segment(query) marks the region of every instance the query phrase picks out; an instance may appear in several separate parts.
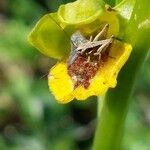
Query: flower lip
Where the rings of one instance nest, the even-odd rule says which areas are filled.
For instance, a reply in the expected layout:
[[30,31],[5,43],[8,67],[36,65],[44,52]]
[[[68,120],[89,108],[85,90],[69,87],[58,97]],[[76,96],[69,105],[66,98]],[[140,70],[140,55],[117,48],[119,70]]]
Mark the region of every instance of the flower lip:
[[90,84],[88,88],[87,89],[82,85],[81,85],[74,89],[74,84],[73,79],[75,79],[75,77],[71,78],[68,73],[68,60],[64,59],[57,63],[54,67],[50,69],[50,75],[48,78],[49,89],[50,89],[58,102],[63,104],[67,103],[71,101],[75,98],[78,100],[84,100],[93,95],[98,96],[105,94],[108,89],[109,88],[113,88],[116,86],[117,82],[116,78],[120,70],[125,63],[128,59],[132,50],[132,46],[130,44],[124,43],[116,39],[114,39],[110,47],[109,48],[109,57],[105,57],[107,58],[105,62],[101,65],[94,77],[90,80]]

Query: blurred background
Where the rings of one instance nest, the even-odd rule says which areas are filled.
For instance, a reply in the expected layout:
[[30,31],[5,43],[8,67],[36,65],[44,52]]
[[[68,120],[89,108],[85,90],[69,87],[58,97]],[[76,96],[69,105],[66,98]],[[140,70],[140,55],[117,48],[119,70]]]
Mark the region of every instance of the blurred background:
[[[47,13],[56,11],[60,4],[69,2],[69,0],[0,0],[0,150],[81,150],[89,150],[91,146],[95,129],[96,119],[96,111],[97,103],[95,97],[89,98],[87,101],[83,102],[74,101],[65,105],[58,104],[54,99],[48,89],[47,80],[47,74],[49,70],[56,62],[55,60],[48,58],[44,56],[27,43],[27,35],[40,17]],[[150,57],[147,57],[145,64],[138,78],[138,81],[136,85],[136,89],[129,112],[126,123],[126,128],[123,146],[123,150],[148,150],[150,147],[150,68]]]

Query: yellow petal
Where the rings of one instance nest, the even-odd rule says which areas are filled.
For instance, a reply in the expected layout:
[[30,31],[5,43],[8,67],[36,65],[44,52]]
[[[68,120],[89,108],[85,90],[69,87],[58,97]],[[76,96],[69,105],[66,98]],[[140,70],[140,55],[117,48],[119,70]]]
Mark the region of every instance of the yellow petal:
[[71,79],[67,72],[67,65],[66,60],[60,62],[53,67],[50,71],[49,77],[48,80],[49,87],[52,92],[57,100],[61,103],[65,103],[69,102],[75,98],[79,100],[84,100],[88,98],[90,96],[95,95],[97,96],[105,94],[105,93],[108,89],[109,88],[113,88],[116,86],[117,82],[116,78],[120,70],[125,63],[128,59],[130,55],[132,49],[131,45],[125,43],[121,43],[120,41],[115,40],[111,46],[109,54],[110,57],[108,58],[107,62],[104,63],[103,67],[100,68],[94,78],[90,80],[90,85],[87,90],[82,86],[77,87],[74,91],[74,84]]
[[56,64],[50,71],[48,78],[48,82],[50,89],[53,93],[55,96],[56,100],[57,100],[62,103],[66,103],[70,101],[74,98],[72,94],[73,88],[72,80],[71,79],[68,75],[67,73],[67,69],[66,62],[62,61],[62,62]]

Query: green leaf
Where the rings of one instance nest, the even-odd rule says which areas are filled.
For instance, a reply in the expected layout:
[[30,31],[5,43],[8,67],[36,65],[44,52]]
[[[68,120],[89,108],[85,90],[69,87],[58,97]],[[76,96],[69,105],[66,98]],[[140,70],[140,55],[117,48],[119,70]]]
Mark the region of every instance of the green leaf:
[[117,0],[103,0],[112,7],[115,6],[115,1]]
[[[149,0],[145,0],[141,1],[142,0],[136,0],[135,7],[134,7],[132,15],[129,21],[128,25],[126,29],[125,36],[124,35],[125,40],[127,40],[137,47],[138,44],[139,46],[144,42],[146,47],[146,45],[150,47],[149,39],[150,35],[150,13]],[[142,54],[142,49],[141,52]]]
[[124,39],[125,34],[126,30],[129,25],[129,21],[131,18],[132,13],[135,5],[135,1],[137,0],[123,0],[123,1],[114,7],[118,12],[118,17],[120,26],[119,37],[120,39]]
[[124,0],[115,0],[115,3],[116,5],[123,1]]
[[120,3],[116,3],[119,4],[115,6],[115,8],[118,12],[119,10],[119,15],[123,18],[127,20],[129,20],[131,17],[135,3],[136,0],[124,0]]

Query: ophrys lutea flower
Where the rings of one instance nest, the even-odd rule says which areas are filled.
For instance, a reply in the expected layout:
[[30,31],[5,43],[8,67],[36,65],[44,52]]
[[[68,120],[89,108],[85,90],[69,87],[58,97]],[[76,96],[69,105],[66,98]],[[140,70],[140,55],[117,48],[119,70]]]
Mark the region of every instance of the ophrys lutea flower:
[[[90,96],[95,95],[103,95],[110,88],[114,88],[117,83],[116,79],[118,74],[120,70],[127,60],[130,54],[132,49],[130,45],[119,40],[116,39],[117,35],[119,26],[115,11],[109,8],[103,8],[97,0],[90,1],[93,7],[89,6],[86,0],[80,0],[75,2],[64,5],[60,7],[57,13],[49,14],[43,17],[37,24],[31,33],[29,37],[29,41],[43,53],[50,57],[58,58],[59,62],[52,68],[50,70],[48,77],[48,81],[49,87],[52,92],[57,100],[61,103],[67,103],[75,98],[79,100],[84,100]],[[83,7],[87,7],[84,10],[84,15],[83,12]],[[60,29],[63,28],[64,32]]]

